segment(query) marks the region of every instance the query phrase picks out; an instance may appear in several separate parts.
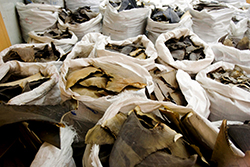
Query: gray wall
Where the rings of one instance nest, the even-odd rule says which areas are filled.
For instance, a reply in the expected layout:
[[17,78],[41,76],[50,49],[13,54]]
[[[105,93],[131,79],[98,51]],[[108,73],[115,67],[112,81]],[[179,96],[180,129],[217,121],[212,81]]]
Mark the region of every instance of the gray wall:
[[2,15],[2,16],[7,30],[12,46],[13,44],[22,43],[22,38],[19,26],[17,16],[18,18],[15,6],[16,2],[25,2],[22,0],[0,0],[0,11]]

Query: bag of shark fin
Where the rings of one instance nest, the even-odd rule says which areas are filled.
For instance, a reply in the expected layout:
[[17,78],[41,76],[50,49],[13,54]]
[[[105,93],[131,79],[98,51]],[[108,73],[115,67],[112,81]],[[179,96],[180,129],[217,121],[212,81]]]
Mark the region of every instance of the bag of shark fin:
[[138,64],[141,65],[147,69],[151,69],[154,65],[155,64],[155,60],[157,57],[157,53],[153,43],[144,35],[137,35],[139,36],[129,38],[125,40],[116,41],[111,39],[109,36],[102,35],[102,34],[93,33],[85,36],[82,40],[89,41],[89,42],[93,41],[95,45],[95,53],[90,55],[89,57],[95,57],[116,56],[120,56],[127,60]]
[[53,105],[57,104],[61,102],[60,91],[58,86],[59,76],[56,66],[46,63],[27,63],[15,61],[11,61],[3,64],[0,66],[1,70],[0,76],[1,100],[3,103],[20,105],[24,104],[43,105]]
[[15,61],[32,63],[47,63],[55,65],[59,71],[62,64],[62,61],[65,55],[65,53],[60,47],[56,46],[55,46],[53,42],[49,43],[23,44],[16,44],[9,47],[0,52],[0,64],[3,64],[10,61]]
[[190,12],[192,16],[193,26],[192,26],[194,33],[195,33],[203,40],[208,43],[216,43],[221,36],[227,33],[228,30],[230,26],[230,21],[233,15],[234,11],[234,9],[229,7],[224,3],[220,3],[215,1],[211,1],[207,0],[209,1],[203,1],[196,3],[190,5],[192,6],[186,9]]
[[19,17],[19,21],[23,38],[25,42],[27,42],[29,37],[28,33],[31,31],[43,31],[49,28],[52,28],[56,26],[56,23],[58,19],[58,11],[60,7],[60,6],[51,5],[47,4],[41,4],[33,3],[25,5],[25,4],[21,2],[17,2],[16,5],[17,12]]
[[78,39],[78,41],[82,39],[83,36],[91,32],[101,32],[102,26],[101,22],[102,18],[102,15],[99,13],[92,10],[91,6],[83,6],[78,8],[74,10],[65,9],[61,9],[59,12],[58,24],[57,25],[59,29],[64,30],[68,29],[73,32],[74,32]]
[[41,32],[35,31],[28,32],[29,38],[27,43],[50,43],[52,42],[57,46],[61,47],[64,51],[66,53],[70,52],[78,40],[77,36],[71,31],[70,32],[68,28],[65,29],[67,30],[61,30],[57,28],[53,29],[49,29]]
[[159,35],[168,31],[178,28],[187,28],[191,30],[192,30],[192,26],[193,22],[190,15],[189,11],[184,12],[184,10],[175,5],[170,5],[166,7],[156,8],[152,9],[148,18],[147,19],[147,24],[146,29],[147,37],[154,43]]
[[143,2],[138,1],[138,3],[134,0],[126,0],[110,1],[106,0],[102,3],[105,3],[104,9],[102,9],[104,13],[103,16],[103,26],[102,31],[104,35],[111,36],[112,41],[113,40],[124,40],[128,38],[133,37],[144,34],[148,15],[149,15],[150,9],[144,6]]
[[249,118],[250,114],[248,108],[250,107],[249,100],[250,102],[249,82],[250,68],[247,66],[226,62],[220,61],[213,64],[202,70],[196,75],[196,79],[202,86],[206,90],[208,97],[210,101],[210,114],[208,118],[212,121],[215,121],[225,119],[233,121],[242,121],[244,122],[246,118]]

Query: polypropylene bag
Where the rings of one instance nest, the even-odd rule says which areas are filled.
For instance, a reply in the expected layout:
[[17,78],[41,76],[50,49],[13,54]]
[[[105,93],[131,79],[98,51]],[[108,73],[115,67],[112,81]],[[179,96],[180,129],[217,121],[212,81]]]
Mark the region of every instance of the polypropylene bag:
[[103,24],[102,31],[104,35],[111,36],[112,41],[113,40],[124,40],[131,37],[136,37],[136,36],[144,34],[146,25],[147,18],[149,14],[150,10],[149,8],[135,8],[128,10],[124,10],[120,12],[117,11],[109,2],[110,1],[106,1],[106,7],[103,18]]
[[216,44],[212,44],[210,45],[214,53],[215,57],[214,62],[217,62],[222,61],[230,63],[243,65],[248,66],[250,66],[250,50],[240,50],[236,48],[229,46],[223,45],[222,43],[218,43]]
[[72,156],[73,155],[73,151],[71,145],[73,142],[76,135],[76,133],[72,127],[68,126],[64,127],[66,128],[60,128],[60,135],[61,143],[61,147],[60,149],[46,142],[45,141],[39,149],[35,157],[30,166],[33,167],[38,167],[36,166],[43,167],[53,166],[68,167],[75,167],[76,165]]
[[243,38],[245,34],[248,29],[248,21],[249,19],[247,18],[245,18],[241,20],[236,24],[231,20],[230,23],[229,35],[232,37]]
[[208,11],[205,9],[201,11],[194,10],[193,8],[187,8],[192,16],[193,24],[193,31],[203,40],[208,43],[216,43],[220,37],[226,34],[230,26],[230,21],[234,12],[234,9],[228,7],[218,10],[214,10]]
[[[90,57],[103,57],[112,55],[113,56],[120,56],[124,59],[138,64],[143,66],[144,67],[149,70],[154,66],[155,60],[158,56],[155,48],[153,43],[144,35],[137,35],[139,36],[128,38],[129,39],[119,41],[111,40],[110,37],[99,37],[98,39],[102,38],[104,40],[100,40],[96,41],[95,47],[95,55],[92,54]],[[134,42],[138,43],[142,43],[140,44],[145,47],[145,52],[148,57],[149,58],[143,59],[133,58],[133,57],[126,55],[122,53],[106,50],[105,47],[108,44],[114,45],[123,46],[130,44],[133,44]]]
[[[228,69],[233,69],[235,65],[235,64],[230,63],[220,61],[222,62],[217,62],[199,72],[196,76],[196,79],[202,86],[207,92],[207,94],[210,100],[211,105],[210,109],[211,115],[210,119],[213,121],[225,119],[235,121],[243,121],[243,122],[250,117],[249,106],[250,108],[250,92],[238,87],[235,85],[223,84],[219,82],[207,77],[208,73],[217,69],[222,66],[225,70]],[[248,77],[250,76],[250,68],[246,66],[238,65],[239,66],[243,69]]]
[[89,96],[80,95],[77,93],[72,91],[70,88],[66,89],[66,85],[67,81],[66,78],[69,68],[73,68],[72,67],[76,68],[85,67],[90,65],[96,62],[97,63],[101,63],[108,66],[120,66],[120,72],[127,72],[132,73],[136,75],[143,80],[147,84],[147,88],[150,93],[154,90],[154,86],[151,75],[149,73],[144,67],[140,66],[137,64],[129,61],[120,57],[114,56],[110,56],[108,57],[94,58],[74,59],[70,59],[64,62],[61,68],[61,73],[60,78],[59,85],[61,92],[62,100],[64,101],[72,98],[77,100],[83,103],[88,107],[98,112],[103,112],[107,109],[110,104],[119,99],[122,95],[123,94],[134,94],[139,95],[143,97],[145,97],[145,88],[141,89],[137,91],[132,90],[128,91],[124,91],[118,94],[119,95],[111,96],[110,95],[97,98],[93,98]]
[[0,77],[1,79],[9,72],[18,74],[26,76],[30,76],[36,74],[40,72],[43,76],[51,78],[49,80],[43,83],[39,86],[27,92],[22,93],[10,99],[7,103],[8,104],[12,104],[21,105],[25,104],[32,105],[52,105],[59,104],[61,101],[59,88],[57,84],[59,80],[59,74],[55,65],[44,63],[26,63],[15,61],[11,61],[0,65]]
[[57,46],[61,47],[64,51],[66,53],[72,50],[73,46],[75,45],[78,40],[78,39],[75,34],[71,31],[68,32],[73,36],[70,38],[54,39],[54,38],[46,36],[43,36],[37,35],[45,32],[47,31],[41,32],[32,31],[28,33],[29,36],[28,43],[50,43],[52,42]]
[[192,108],[196,113],[205,118],[209,118],[208,117],[210,113],[209,106],[210,108],[210,103],[207,93],[203,87],[195,80],[191,79],[190,75],[182,70],[179,69],[177,72],[176,77],[176,79],[179,85],[181,91],[185,98],[187,102],[188,103],[186,107]]
[[95,50],[94,49],[94,45],[95,44],[82,41],[78,41],[80,42],[77,42],[75,46],[74,46],[72,50],[67,56],[65,60],[65,61],[69,59],[87,58],[91,56],[90,55],[94,54]]
[[100,13],[95,17],[93,18],[88,21],[81,23],[77,24],[73,24],[65,23],[59,18],[58,19],[58,27],[65,30],[67,28],[73,32],[74,32],[77,37],[78,37],[78,41],[82,39],[83,36],[91,32],[101,32],[102,28],[101,19],[102,21],[102,15]]
[[[210,65],[213,61],[214,60],[214,56],[213,52],[208,44],[201,39],[194,33],[188,29],[187,28],[183,28],[181,29],[177,29],[161,34],[157,39],[155,45],[158,55],[158,59],[161,64],[167,64],[172,66],[178,69],[181,69],[186,72],[190,74],[194,74],[205,68]],[[180,61],[179,60],[175,61],[172,56],[168,48],[166,47],[165,42],[170,39],[174,38],[178,39],[183,36],[187,36],[188,35],[192,36],[190,38],[196,45],[200,46],[200,45],[204,46],[204,50],[203,51],[205,55],[205,58],[197,61],[184,60]]]
[[91,10],[95,12],[99,12],[99,8],[100,2],[103,0],[65,0],[65,4],[66,8],[71,10],[72,11],[73,11],[79,8],[80,7],[86,6],[90,6]]
[[[142,112],[148,113],[152,112],[159,116],[159,113],[155,111],[161,107],[166,105],[169,109],[174,111],[178,113],[182,116],[192,110],[188,107],[178,106],[170,102],[163,102],[155,101],[138,97],[134,96],[126,96],[115,102],[107,109],[102,118],[98,121],[97,125],[101,125],[107,120],[113,117],[119,112],[125,113],[126,114],[137,106],[139,106],[140,107]],[[218,129],[212,125],[210,121],[209,121],[203,117],[200,117],[202,122],[206,125],[202,126],[196,126],[196,131],[201,135],[200,137],[207,143],[210,148],[214,147],[215,142],[219,129]],[[83,166],[88,167],[103,167],[99,158],[99,154],[100,146],[95,144],[87,144],[84,155],[83,160]],[[201,128],[205,126],[206,126],[206,131],[204,134],[204,129]]]
[[147,36],[154,44],[156,40],[160,34],[173,30],[179,28],[187,28],[191,30],[192,32],[192,26],[193,22],[191,18],[191,16],[188,11],[187,13],[182,16],[180,22],[178,23],[173,23],[159,22],[152,20],[150,16],[147,19],[147,27],[146,25]]
[[16,7],[19,17],[20,27],[21,25],[22,36],[25,42],[29,41],[28,40],[28,33],[31,31],[43,31],[52,27],[55,26],[58,19],[58,10],[60,6],[51,5],[47,4],[40,4],[34,3],[25,5],[24,3],[18,2],[17,1],[16,6]]
[[59,6],[64,7],[64,0],[25,0],[27,4],[28,3],[41,3],[46,4],[55,5]]

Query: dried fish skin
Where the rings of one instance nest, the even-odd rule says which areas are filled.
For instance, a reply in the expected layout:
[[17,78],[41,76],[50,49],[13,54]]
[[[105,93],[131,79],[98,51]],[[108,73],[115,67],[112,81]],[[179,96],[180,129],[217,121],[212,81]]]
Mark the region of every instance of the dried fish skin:
[[101,72],[101,70],[92,66],[87,66],[89,67],[85,67],[81,69],[76,70],[72,70],[74,71],[68,73],[67,76],[66,80],[67,79],[66,89],[67,89],[71,87],[81,79],[83,79],[89,76],[90,74],[98,72]]
[[[134,166],[139,163],[149,155],[154,152],[161,149],[168,148],[172,151],[174,151],[170,149],[176,147],[175,143],[182,141],[180,140],[174,141],[175,136],[178,135],[175,131],[171,129],[162,123],[157,124],[153,129],[148,129],[143,126],[142,125],[136,115],[135,112],[131,112],[126,121],[122,127],[115,142],[111,152],[109,160],[109,164],[111,167],[116,166]],[[183,148],[179,148],[183,153],[186,148],[182,145],[179,145]]]
[[219,167],[233,166],[238,167],[246,166],[250,166],[250,152],[249,150],[245,152],[245,156],[243,157],[235,154],[231,147],[228,139],[227,122],[226,120],[223,120],[218,136],[216,141],[211,159],[211,160],[213,163],[215,165]]

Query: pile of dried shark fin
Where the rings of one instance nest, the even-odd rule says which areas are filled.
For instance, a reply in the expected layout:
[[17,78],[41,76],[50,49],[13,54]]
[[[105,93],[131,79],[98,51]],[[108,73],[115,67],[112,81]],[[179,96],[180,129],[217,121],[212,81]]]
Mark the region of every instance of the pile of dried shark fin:
[[72,101],[67,101],[61,104],[50,106],[52,105],[10,105],[0,104],[0,131],[1,135],[0,142],[0,166],[29,166],[33,160],[41,145],[45,142],[51,144],[60,149],[61,145],[60,132],[60,127],[63,128],[66,126],[60,122],[62,116],[66,113],[72,110],[76,109],[76,103]]
[[116,45],[108,43],[105,47],[105,49],[110,51],[122,53],[126,55],[130,56],[134,58],[141,59],[147,59],[148,57],[146,53],[145,52],[146,49],[142,44],[134,42],[134,43],[126,45]]
[[53,29],[47,30],[42,33],[37,33],[38,36],[43,36],[50,37],[50,38],[59,40],[62,39],[67,39],[72,37],[72,34],[70,33],[68,28],[65,29],[67,30],[61,30],[57,28]]
[[186,106],[187,104],[187,102],[179,87],[179,85],[176,79],[176,74],[177,70],[165,71],[161,71],[156,68],[153,69],[149,71],[153,79],[153,80],[155,87],[154,86],[154,91],[150,94],[147,93],[149,99],[161,101],[170,101],[178,105]]
[[175,8],[171,8],[169,5],[166,9],[158,8],[153,9],[151,15],[151,19],[158,22],[163,22],[174,23],[178,23],[183,15],[185,13],[182,10],[177,7]]
[[[210,148],[206,142],[196,129],[197,124],[207,130],[206,125],[199,116],[191,111],[184,115],[181,119],[179,114],[165,107],[158,110],[163,117],[159,117],[152,113],[143,113],[138,106],[126,114],[120,112],[112,118],[107,120],[101,125],[96,125],[88,131],[85,140],[86,144],[95,144],[100,145],[99,159],[104,167],[109,167],[121,166],[119,167],[135,166],[139,167],[142,166],[153,167],[164,166],[168,167],[181,166],[189,167],[194,166],[201,167],[213,165],[215,164],[222,167],[236,163],[240,163],[245,162],[245,164],[250,163],[249,158],[250,155],[248,150],[245,157],[240,157],[234,154],[228,141],[225,121],[222,125],[221,130],[217,138],[215,136],[216,143],[214,149]],[[226,152],[224,156],[224,151]]]
[[247,91],[250,91],[250,79],[241,68],[237,65],[236,66],[235,64],[234,69],[223,69],[223,67],[220,67],[217,69],[208,73],[207,76],[208,77],[224,84],[235,85]]
[[99,14],[97,13],[92,11],[89,6],[82,6],[84,7],[79,7],[78,9],[73,12],[69,10],[62,9],[59,13],[59,17],[66,25],[66,23],[73,24],[78,24],[83,23],[92,19],[93,18],[94,18]]
[[22,94],[22,93],[30,91],[39,86],[50,79],[50,76],[44,76],[40,73],[35,74],[30,76],[24,76],[17,73],[14,73],[9,71],[0,81],[0,102],[5,103],[6,103],[11,99],[16,96]]
[[219,39],[219,43],[220,41],[223,45],[230,46],[236,48],[240,50],[246,50],[250,49],[250,42],[248,37],[246,36],[245,36],[242,38],[229,37],[228,33],[227,35],[224,36]]
[[195,61],[206,58],[205,57],[205,55],[203,51],[204,50],[204,46],[200,45],[195,45],[191,39],[189,34],[186,36],[181,36],[179,39],[173,38],[170,39],[165,42],[166,47],[169,49],[172,56],[174,60],[188,60]]
[[121,2],[114,2],[110,0],[109,2],[113,7],[117,9],[118,12],[120,12],[124,10],[129,10],[135,8],[143,8],[144,6],[144,4],[142,2],[134,0],[121,0]]
[[96,62],[91,65],[78,69],[70,68],[66,78],[67,82],[66,85],[66,89],[71,88],[72,91],[82,95],[91,96],[89,97],[98,98],[103,96],[112,95],[116,95],[125,89],[128,90],[138,90],[147,86],[144,80],[139,78],[135,73],[129,72],[125,70],[121,70],[121,66],[115,64],[109,63],[110,64],[104,63],[100,63]]
[[210,2],[206,1],[200,1],[200,3],[194,5],[193,8],[193,9],[198,11],[207,10],[209,12],[213,10],[218,10],[228,8],[226,5],[224,5],[221,3],[213,1]]
[[34,45],[21,48],[13,48],[8,51],[3,57],[3,61],[6,62],[13,60],[15,60],[23,62],[43,62],[56,61],[60,59],[61,54],[56,48],[53,42],[51,42],[51,46],[49,46],[49,44],[44,45],[44,47],[43,48],[39,47],[35,47]]

